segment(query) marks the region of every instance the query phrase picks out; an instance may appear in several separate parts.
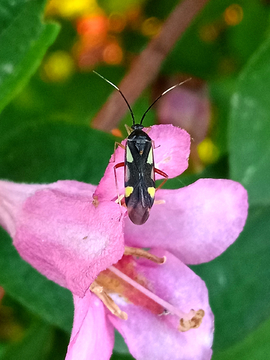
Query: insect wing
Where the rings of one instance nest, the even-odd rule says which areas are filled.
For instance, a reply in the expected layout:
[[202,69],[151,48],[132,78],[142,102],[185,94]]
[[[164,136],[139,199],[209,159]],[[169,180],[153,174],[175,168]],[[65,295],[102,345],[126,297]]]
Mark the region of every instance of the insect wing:
[[135,186],[133,191],[130,195],[130,196],[125,198],[127,209],[128,215],[131,221],[135,224],[139,225],[144,224],[147,220],[149,216],[149,213],[150,209],[153,205],[154,200],[150,195],[147,190],[147,188],[143,182],[141,181],[140,183]]
[[149,216],[149,211],[154,202],[155,188],[153,154],[153,150],[151,141],[146,141],[138,145],[135,141],[128,141],[126,147],[125,170],[125,198],[128,214],[132,222],[139,225],[145,223]]

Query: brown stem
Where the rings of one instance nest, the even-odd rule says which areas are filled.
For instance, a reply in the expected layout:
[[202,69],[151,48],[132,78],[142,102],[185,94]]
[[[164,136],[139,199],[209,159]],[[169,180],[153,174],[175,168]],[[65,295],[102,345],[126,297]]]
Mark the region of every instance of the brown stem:
[[[158,36],[152,39],[147,47],[138,57],[133,63],[129,72],[120,83],[119,87],[131,105],[139,97],[142,92],[156,77],[162,63],[176,42],[184,32],[193,19],[202,8],[209,0],[185,0],[180,2],[166,20]],[[123,117],[127,110],[127,106],[116,89],[112,94],[91,123],[92,127],[102,130],[109,131],[117,126],[119,120]]]

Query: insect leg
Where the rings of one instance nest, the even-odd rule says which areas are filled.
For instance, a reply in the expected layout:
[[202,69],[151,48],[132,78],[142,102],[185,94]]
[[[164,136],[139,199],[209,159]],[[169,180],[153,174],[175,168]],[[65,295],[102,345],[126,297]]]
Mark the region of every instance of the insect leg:
[[123,149],[125,149],[125,146],[118,142],[115,142],[114,147],[114,161],[112,162],[115,162],[115,153],[117,146],[119,146]]
[[153,149],[156,149],[160,147],[162,145],[158,145],[156,148],[155,143],[155,142],[156,141],[152,140],[152,145]]
[[113,169],[114,169],[114,171],[115,183],[117,192],[118,202],[121,208],[121,201],[119,193],[118,183],[117,180],[117,176],[116,169],[122,167],[124,167],[125,163],[123,162],[116,164]]
[[128,134],[129,135],[132,133],[133,129],[129,126],[125,124],[125,127]]
[[156,173],[164,177],[164,179],[162,183],[156,188],[156,191],[162,187],[166,182],[168,179],[168,175],[164,172],[156,168],[154,168],[155,173]]

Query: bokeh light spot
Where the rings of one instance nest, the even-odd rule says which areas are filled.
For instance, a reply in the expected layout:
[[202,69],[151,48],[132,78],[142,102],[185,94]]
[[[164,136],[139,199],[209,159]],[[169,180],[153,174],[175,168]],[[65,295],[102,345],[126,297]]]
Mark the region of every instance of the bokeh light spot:
[[107,19],[105,16],[101,15],[93,15],[91,16],[87,16],[80,19],[77,23],[77,30],[78,34],[83,36],[86,37],[96,37],[103,38],[106,36],[107,32]]
[[214,144],[210,138],[206,138],[197,146],[198,154],[202,162],[206,164],[210,164],[215,162],[218,159],[219,153],[218,149]]
[[154,17],[150,17],[143,22],[142,25],[141,31],[143,35],[150,37],[152,37],[158,34],[161,28],[162,23],[161,22],[160,20]]
[[116,43],[111,43],[107,45],[103,51],[103,61],[109,64],[120,64],[123,58],[123,52],[120,46]]
[[217,38],[219,34],[219,30],[218,27],[213,24],[209,24],[202,26],[199,30],[199,36],[201,39],[203,41],[207,43],[211,43],[215,41]]
[[67,18],[72,18],[80,16],[86,13],[87,12],[91,12],[95,11],[98,7],[96,0],[50,0],[48,3],[46,10],[46,14],[49,15],[58,15]]
[[75,67],[74,62],[72,58],[69,53],[62,51],[57,51],[52,54],[46,59],[42,69],[42,74],[44,79],[48,81],[57,82],[65,81],[74,71]]
[[111,13],[108,19],[108,23],[109,31],[116,32],[120,33],[125,28],[126,24],[126,19],[124,15],[119,13]]
[[119,137],[123,138],[123,135],[120,129],[116,128],[115,128],[111,130],[111,134],[115,136],[115,137]]
[[226,9],[224,13],[224,19],[227,25],[232,26],[234,26],[238,24],[242,21],[243,17],[243,10],[241,6],[237,4],[233,4],[226,8]]

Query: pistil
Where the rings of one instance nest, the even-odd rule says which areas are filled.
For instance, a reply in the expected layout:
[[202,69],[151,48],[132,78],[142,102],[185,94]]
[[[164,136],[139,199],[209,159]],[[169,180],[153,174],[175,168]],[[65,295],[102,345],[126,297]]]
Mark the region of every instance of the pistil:
[[172,315],[175,315],[181,319],[184,319],[184,321],[188,321],[192,319],[194,315],[195,311],[193,310],[192,310],[187,314],[183,312],[166,301],[162,299],[161,298],[132,279],[115,267],[113,266],[112,266],[108,269],[120,278],[131,285],[136,289],[158,304],[162,306],[165,309]]

